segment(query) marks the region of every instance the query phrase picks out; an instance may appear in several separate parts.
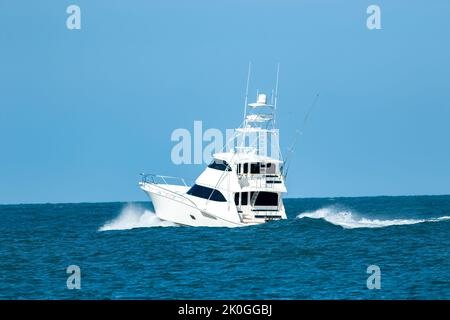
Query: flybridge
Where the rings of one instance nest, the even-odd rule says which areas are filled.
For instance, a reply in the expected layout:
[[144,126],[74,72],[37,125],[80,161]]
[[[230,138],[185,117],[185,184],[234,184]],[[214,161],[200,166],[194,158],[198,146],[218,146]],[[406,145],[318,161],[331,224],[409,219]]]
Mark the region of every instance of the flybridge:
[[251,64],[250,62],[248,72],[245,98],[244,113],[244,117],[243,128],[275,129],[275,113],[277,106],[279,74],[279,63],[277,66],[276,81],[274,90],[272,90],[272,94],[270,103],[267,102],[267,94],[261,93],[257,89],[257,95],[256,102],[252,103],[248,103],[248,95],[251,71]]
[[281,154],[279,146],[279,130],[275,128],[275,106],[267,103],[265,94],[257,94],[257,102],[248,104],[248,107],[245,112],[245,117],[242,127],[236,129],[235,135],[231,141],[228,143],[232,145],[231,149],[227,144],[228,149],[240,153],[249,153],[257,155],[269,157],[277,159],[281,159]]
[[[257,113],[247,114],[245,120],[245,124],[248,126],[255,123],[262,123],[269,122],[273,120],[274,116],[273,112],[268,113],[264,113],[260,111]],[[261,109],[269,109],[269,111],[272,111],[274,107],[272,104],[267,104],[267,98],[266,94],[259,94],[258,92],[257,97],[257,102],[248,104],[249,107],[254,110]]]
[[269,103],[266,93],[261,93],[257,90],[256,102],[248,103],[248,94],[251,71],[251,64],[249,64],[245,97],[244,118],[242,127],[236,129],[236,145],[234,149],[238,152],[247,153],[252,153],[263,156],[269,156],[278,159],[282,159],[279,144],[279,133],[276,127],[276,121],[275,117],[276,113],[278,96],[279,64],[277,66],[275,89],[272,92],[271,99]]

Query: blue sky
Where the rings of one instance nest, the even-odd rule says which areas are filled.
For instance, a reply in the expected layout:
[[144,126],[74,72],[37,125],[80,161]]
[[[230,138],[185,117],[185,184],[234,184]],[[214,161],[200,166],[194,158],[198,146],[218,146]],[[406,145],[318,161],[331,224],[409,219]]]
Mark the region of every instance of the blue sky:
[[[232,128],[241,122],[247,64],[251,60],[254,67],[252,93],[258,88],[271,90],[277,61],[281,63],[278,124],[281,130],[281,144],[285,151],[316,93],[320,92],[320,99],[296,148],[288,179],[288,197],[310,197],[379,195],[450,194],[450,40],[450,2],[442,0],[431,1],[285,1],[281,0],[201,1],[27,1],[7,0],[0,3],[0,203],[122,201],[147,200],[138,188],[139,172],[151,172],[195,178],[205,167],[200,165],[173,165],[169,154],[175,143],[170,140],[171,132],[177,128],[193,129],[194,120],[203,120],[203,128]],[[66,25],[66,7],[75,3],[81,7],[81,30],[67,30]],[[382,30],[368,30],[366,9],[371,3],[381,6]]]

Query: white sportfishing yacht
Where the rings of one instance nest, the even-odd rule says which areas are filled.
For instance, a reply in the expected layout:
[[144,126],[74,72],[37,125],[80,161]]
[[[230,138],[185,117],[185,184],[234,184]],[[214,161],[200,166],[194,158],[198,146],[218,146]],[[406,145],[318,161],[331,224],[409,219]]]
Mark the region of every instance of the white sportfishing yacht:
[[285,184],[285,175],[283,171],[283,162],[278,145],[278,131],[275,127],[275,115],[277,103],[278,73],[275,89],[269,103],[266,94],[257,93],[256,103],[247,104],[248,88],[250,73],[249,69],[245,102],[244,120],[241,126],[235,130],[233,138],[228,141],[223,152],[213,154],[213,160],[191,186],[186,185],[185,179],[151,174],[144,175],[139,185],[150,197],[157,215],[160,219],[170,221],[180,225],[218,227],[233,227],[254,225],[274,220],[287,219],[282,199],[282,193],[287,192]]

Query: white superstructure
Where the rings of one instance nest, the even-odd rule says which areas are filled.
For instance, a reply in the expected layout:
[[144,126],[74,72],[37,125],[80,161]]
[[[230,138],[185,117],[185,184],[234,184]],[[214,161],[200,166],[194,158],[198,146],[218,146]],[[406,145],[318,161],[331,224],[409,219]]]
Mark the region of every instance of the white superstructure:
[[183,179],[165,176],[153,175],[143,175],[140,186],[150,197],[158,217],[163,220],[171,221],[178,224],[192,226],[227,227],[245,226],[263,223],[274,220],[287,219],[281,195],[286,192],[285,177],[283,171],[283,162],[278,146],[278,131],[275,127],[275,117],[278,83],[269,104],[266,94],[258,93],[256,102],[247,104],[247,97],[245,104],[244,120],[242,126],[235,130],[234,136],[228,143],[229,151],[213,154],[213,160],[195,181],[194,185],[188,186]]

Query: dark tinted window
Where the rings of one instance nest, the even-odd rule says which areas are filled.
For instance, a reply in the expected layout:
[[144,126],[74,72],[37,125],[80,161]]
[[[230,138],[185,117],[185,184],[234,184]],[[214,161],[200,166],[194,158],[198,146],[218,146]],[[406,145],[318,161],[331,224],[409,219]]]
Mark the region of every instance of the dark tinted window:
[[259,174],[260,172],[260,163],[251,163],[250,172],[250,173],[255,174]]
[[226,161],[214,159],[208,166],[210,168],[211,168],[223,171],[231,171],[231,168]]
[[244,163],[243,168],[243,173],[248,173],[248,163]]
[[209,199],[213,201],[224,202],[226,201],[225,197],[220,193],[220,191],[210,188],[194,184],[189,190],[187,194],[195,196],[201,198],[205,199]]
[[[255,206],[278,206],[278,195],[277,193],[267,192],[259,192],[255,202]],[[253,197],[254,192],[253,191],[251,196]]]
[[239,205],[239,193],[235,193],[234,199],[235,203],[235,205]]
[[276,168],[274,163],[268,163],[266,167],[266,173],[275,173],[275,170]]
[[247,205],[248,203],[248,194],[247,192],[243,192],[242,194],[241,192],[241,205]]

